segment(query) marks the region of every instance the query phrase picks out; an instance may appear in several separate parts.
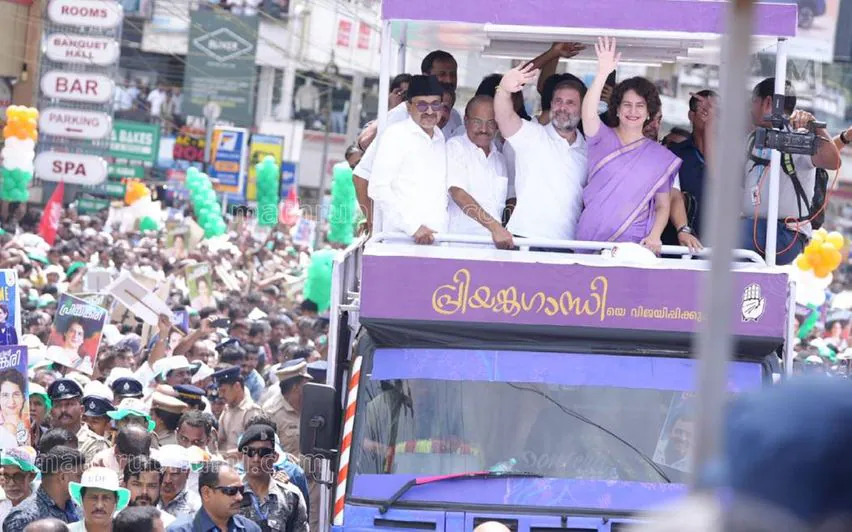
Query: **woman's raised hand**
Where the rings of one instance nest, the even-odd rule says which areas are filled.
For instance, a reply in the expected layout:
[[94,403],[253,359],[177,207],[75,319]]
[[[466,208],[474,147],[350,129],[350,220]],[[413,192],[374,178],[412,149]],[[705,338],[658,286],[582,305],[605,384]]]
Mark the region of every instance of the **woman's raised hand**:
[[604,75],[608,75],[615,70],[621,57],[621,53],[616,51],[616,38],[600,37],[595,47],[596,54],[598,58],[598,73]]

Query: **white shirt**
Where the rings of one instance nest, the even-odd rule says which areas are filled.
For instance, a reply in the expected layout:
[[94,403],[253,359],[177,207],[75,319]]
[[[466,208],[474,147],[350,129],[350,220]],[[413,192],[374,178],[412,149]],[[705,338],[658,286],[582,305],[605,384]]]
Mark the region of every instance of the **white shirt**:
[[[769,167],[757,164],[749,158],[746,163],[746,170],[745,191],[742,204],[743,216],[752,217],[767,218],[768,212],[769,176],[770,172]],[[807,217],[809,205],[813,198],[816,178],[816,170],[810,155],[791,155],[797,176],[805,194],[809,200],[807,205],[803,200],[801,206],[801,217]],[[780,178],[779,191],[778,218],[783,221],[787,218],[796,219],[800,218],[799,209],[799,199],[791,180],[782,169]],[[811,224],[806,222],[798,223],[792,222],[786,225],[790,230],[797,230],[810,236],[812,232]],[[753,153],[758,157],[765,159],[770,159],[772,150],[754,148]]]
[[157,117],[161,116],[161,111],[162,105],[166,99],[166,95],[165,92],[158,89],[155,89],[150,92],[147,98],[147,101],[150,105],[150,115],[153,117]]
[[[354,175],[368,181],[371,179],[372,169],[374,164],[377,146],[379,139],[384,135],[383,131],[370,145],[364,153],[359,163],[353,171]],[[448,122],[441,130],[445,138],[448,139],[458,134],[465,132],[460,114],[453,108]],[[388,113],[386,127],[407,120],[409,117],[407,102],[403,102],[392,108]]]
[[515,153],[515,187],[517,203],[507,227],[510,232],[518,236],[554,239],[573,239],[575,226],[582,210],[582,193],[587,180],[587,152],[585,138],[578,131],[576,140],[571,144],[559,135],[550,122],[546,127],[534,122],[522,120],[521,129],[507,140]]
[[431,138],[411,118],[388,127],[376,152],[375,163],[369,185],[368,192],[381,214],[382,226],[380,231],[403,232],[412,236],[422,224],[438,232],[445,232],[447,228],[447,210],[448,204],[446,150],[444,136],[436,127]]
[[[486,156],[485,152],[471,141],[467,134],[450,139],[446,142],[448,186],[462,189],[472,196],[487,213],[498,221],[502,219],[502,212],[506,204],[508,183],[506,159],[497,149],[496,144],[492,142],[490,153]],[[449,204],[449,232],[456,234],[489,236],[489,231],[478,222],[465,213],[451,198]]]

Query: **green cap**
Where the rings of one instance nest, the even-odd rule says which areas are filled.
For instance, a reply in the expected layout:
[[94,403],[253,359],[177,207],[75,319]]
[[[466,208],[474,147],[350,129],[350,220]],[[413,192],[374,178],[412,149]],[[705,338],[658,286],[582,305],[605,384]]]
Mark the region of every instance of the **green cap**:
[[27,384],[30,397],[34,395],[40,396],[43,400],[47,409],[48,410],[52,409],[52,401],[46,391],[44,387],[36,383],[31,382]]
[[85,263],[80,261],[76,261],[69,265],[65,272],[67,277],[71,277],[78,269],[85,266]]
[[24,472],[39,473],[39,469],[35,466],[36,452],[32,447],[20,447],[12,449],[5,449],[0,456],[0,465],[5,466],[16,466]]

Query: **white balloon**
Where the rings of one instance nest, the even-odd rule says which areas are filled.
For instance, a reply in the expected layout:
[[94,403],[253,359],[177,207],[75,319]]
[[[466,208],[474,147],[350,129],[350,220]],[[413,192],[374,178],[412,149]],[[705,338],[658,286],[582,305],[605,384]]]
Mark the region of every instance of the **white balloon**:
[[35,141],[31,139],[20,139],[16,137],[11,137],[5,140],[5,146],[17,151],[18,150],[27,150],[31,152],[34,151]]

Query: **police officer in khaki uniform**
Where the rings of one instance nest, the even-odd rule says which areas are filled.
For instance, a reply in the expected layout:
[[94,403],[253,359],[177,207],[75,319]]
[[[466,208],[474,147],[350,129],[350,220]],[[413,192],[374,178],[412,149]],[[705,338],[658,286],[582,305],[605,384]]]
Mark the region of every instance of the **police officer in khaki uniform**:
[[299,432],[303,384],[313,379],[307,370],[307,363],[303,358],[286,362],[276,371],[279,389],[263,405],[264,410],[270,415],[277,426],[280,443],[283,450],[288,453],[298,456],[300,455],[299,442]]
[[79,442],[78,448],[84,456],[87,467],[99,452],[109,447],[109,441],[91,430],[82,421],[83,407],[81,400],[83,393],[82,389],[78,383],[71,379],[62,378],[55,381],[48,387],[48,394],[53,404],[53,408],[51,412],[51,428],[63,428],[76,434]]
[[181,415],[190,408],[183,401],[156,390],[152,395],[151,404],[151,415],[156,424],[155,435],[159,446],[170,445],[177,445],[176,432],[177,426]]
[[238,365],[216,371],[212,376],[219,390],[219,395],[225,399],[226,405],[219,419],[219,453],[227,459],[239,459],[240,455],[237,446],[239,436],[244,432],[247,420],[262,412],[261,407],[254,402],[246,391],[243,378]]

